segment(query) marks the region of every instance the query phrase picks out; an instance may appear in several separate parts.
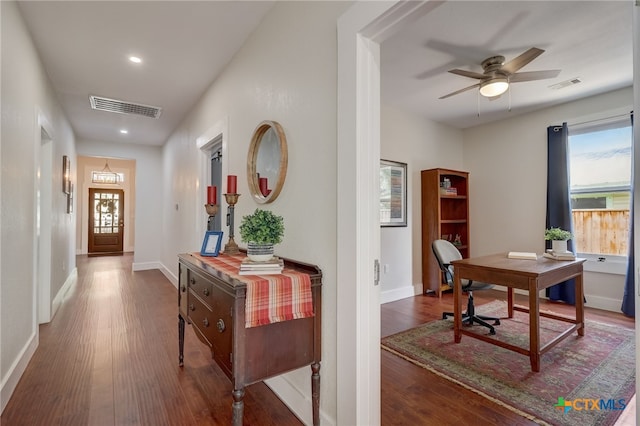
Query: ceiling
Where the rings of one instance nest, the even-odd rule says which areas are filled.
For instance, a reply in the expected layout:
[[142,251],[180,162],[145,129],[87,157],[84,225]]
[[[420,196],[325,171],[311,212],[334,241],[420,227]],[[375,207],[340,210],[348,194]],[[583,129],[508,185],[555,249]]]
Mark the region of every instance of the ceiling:
[[[560,103],[632,85],[631,1],[531,1],[453,1],[443,3],[381,44],[381,95],[383,103],[459,128],[465,128]],[[58,98],[79,140],[162,145],[219,74],[273,5],[272,1],[128,1],[94,2],[21,1],[19,6]],[[496,100],[480,99],[475,89],[440,101],[440,96],[476,83],[473,79],[448,73],[453,67],[482,73],[480,62],[488,57],[501,53],[508,61],[532,46],[547,50],[520,71],[562,69],[555,79],[512,84],[509,92]],[[91,95],[162,108],[159,119],[92,110],[89,101]],[[557,90],[548,89],[549,85],[576,78],[581,78],[582,83]],[[130,54],[142,57],[142,64],[129,63]],[[121,134],[119,129],[128,129],[129,134]]]
[[[19,7],[58,98],[79,140],[134,143],[149,145],[163,145],[174,130],[232,58],[274,3],[268,1],[20,1]],[[158,119],[143,116],[91,110],[89,95],[163,108]],[[138,65],[127,60],[131,54],[142,58],[143,62]],[[128,129],[129,134],[121,134],[119,129]]]
[[[453,1],[443,3],[381,44],[381,96],[383,103],[458,128],[466,128],[577,99],[633,85],[632,26],[632,1]],[[522,68],[521,72],[561,69],[560,74],[554,79],[513,83],[509,91],[496,100],[480,97],[476,88],[441,101],[439,97],[477,83],[477,80],[447,72],[455,68],[482,73],[481,61],[491,56],[503,55],[507,62],[532,47],[543,49],[544,53]],[[556,90],[549,88],[550,85],[570,80],[578,77],[583,82]]]

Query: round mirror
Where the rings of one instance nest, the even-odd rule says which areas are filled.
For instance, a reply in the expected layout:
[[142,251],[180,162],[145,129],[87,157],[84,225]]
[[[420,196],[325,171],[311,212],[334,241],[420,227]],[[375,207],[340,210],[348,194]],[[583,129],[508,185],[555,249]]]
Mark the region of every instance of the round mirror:
[[282,128],[276,121],[263,121],[257,127],[253,134],[247,158],[247,175],[250,191],[256,201],[260,203],[269,203],[275,200],[281,191],[286,175],[288,158],[286,138]]

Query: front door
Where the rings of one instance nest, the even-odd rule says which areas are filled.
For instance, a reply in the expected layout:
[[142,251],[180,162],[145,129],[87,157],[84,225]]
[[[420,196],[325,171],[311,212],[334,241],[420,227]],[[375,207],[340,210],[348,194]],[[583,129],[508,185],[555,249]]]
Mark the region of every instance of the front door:
[[93,255],[123,254],[123,244],[124,222],[123,214],[124,210],[124,191],[116,189],[109,189],[89,188],[89,213],[88,254]]

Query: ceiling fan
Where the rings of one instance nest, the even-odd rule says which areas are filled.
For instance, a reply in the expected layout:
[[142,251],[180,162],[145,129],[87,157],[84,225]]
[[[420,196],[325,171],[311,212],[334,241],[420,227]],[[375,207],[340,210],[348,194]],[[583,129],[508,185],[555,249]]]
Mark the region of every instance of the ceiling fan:
[[505,92],[509,87],[510,83],[522,82],[554,78],[560,73],[560,70],[550,70],[526,72],[522,72],[518,73],[517,71],[532,61],[545,51],[538,48],[532,47],[517,57],[506,63],[505,62],[505,57],[500,55],[490,57],[482,61],[481,65],[484,71],[482,74],[476,72],[458,69],[449,70],[449,72],[455,74],[480,80],[480,82],[440,97],[439,99],[444,99],[477,87],[481,95],[490,98],[496,98]]

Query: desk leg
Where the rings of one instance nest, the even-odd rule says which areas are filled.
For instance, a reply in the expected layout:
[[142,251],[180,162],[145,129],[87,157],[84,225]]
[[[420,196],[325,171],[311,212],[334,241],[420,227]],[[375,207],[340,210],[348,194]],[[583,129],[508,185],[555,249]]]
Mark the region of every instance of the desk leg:
[[315,363],[311,364],[312,374],[312,399],[313,421],[313,426],[320,426],[320,418],[319,414],[320,404],[320,376],[319,372],[320,368],[320,363]]
[[179,313],[178,317],[179,321],[178,325],[179,329],[179,366],[182,367],[184,366],[184,338],[185,326],[185,322],[182,316]]
[[245,392],[244,388],[241,389],[237,389],[232,392],[233,399],[234,401],[232,406],[233,410],[233,414],[232,423],[233,426],[243,426],[243,412],[244,406],[243,399]]
[[539,329],[539,294],[537,290],[537,283],[535,279],[530,279],[529,288],[529,306],[530,328],[530,344],[529,348],[531,367],[533,372],[540,372],[540,352]]
[[454,339],[455,343],[459,343],[461,340],[462,313],[461,304],[461,299],[462,287],[460,277],[460,273],[456,273],[454,276],[454,287],[453,291],[454,295]]
[[585,331],[584,310],[584,301],[583,278],[583,274],[579,274],[575,279],[575,288],[576,310],[576,320],[578,324],[581,324],[581,327],[577,330],[579,336],[584,336]]
[[508,310],[507,317],[511,319],[513,316],[514,308],[513,310],[514,304],[514,292],[513,288],[509,287],[507,289],[507,294]]

